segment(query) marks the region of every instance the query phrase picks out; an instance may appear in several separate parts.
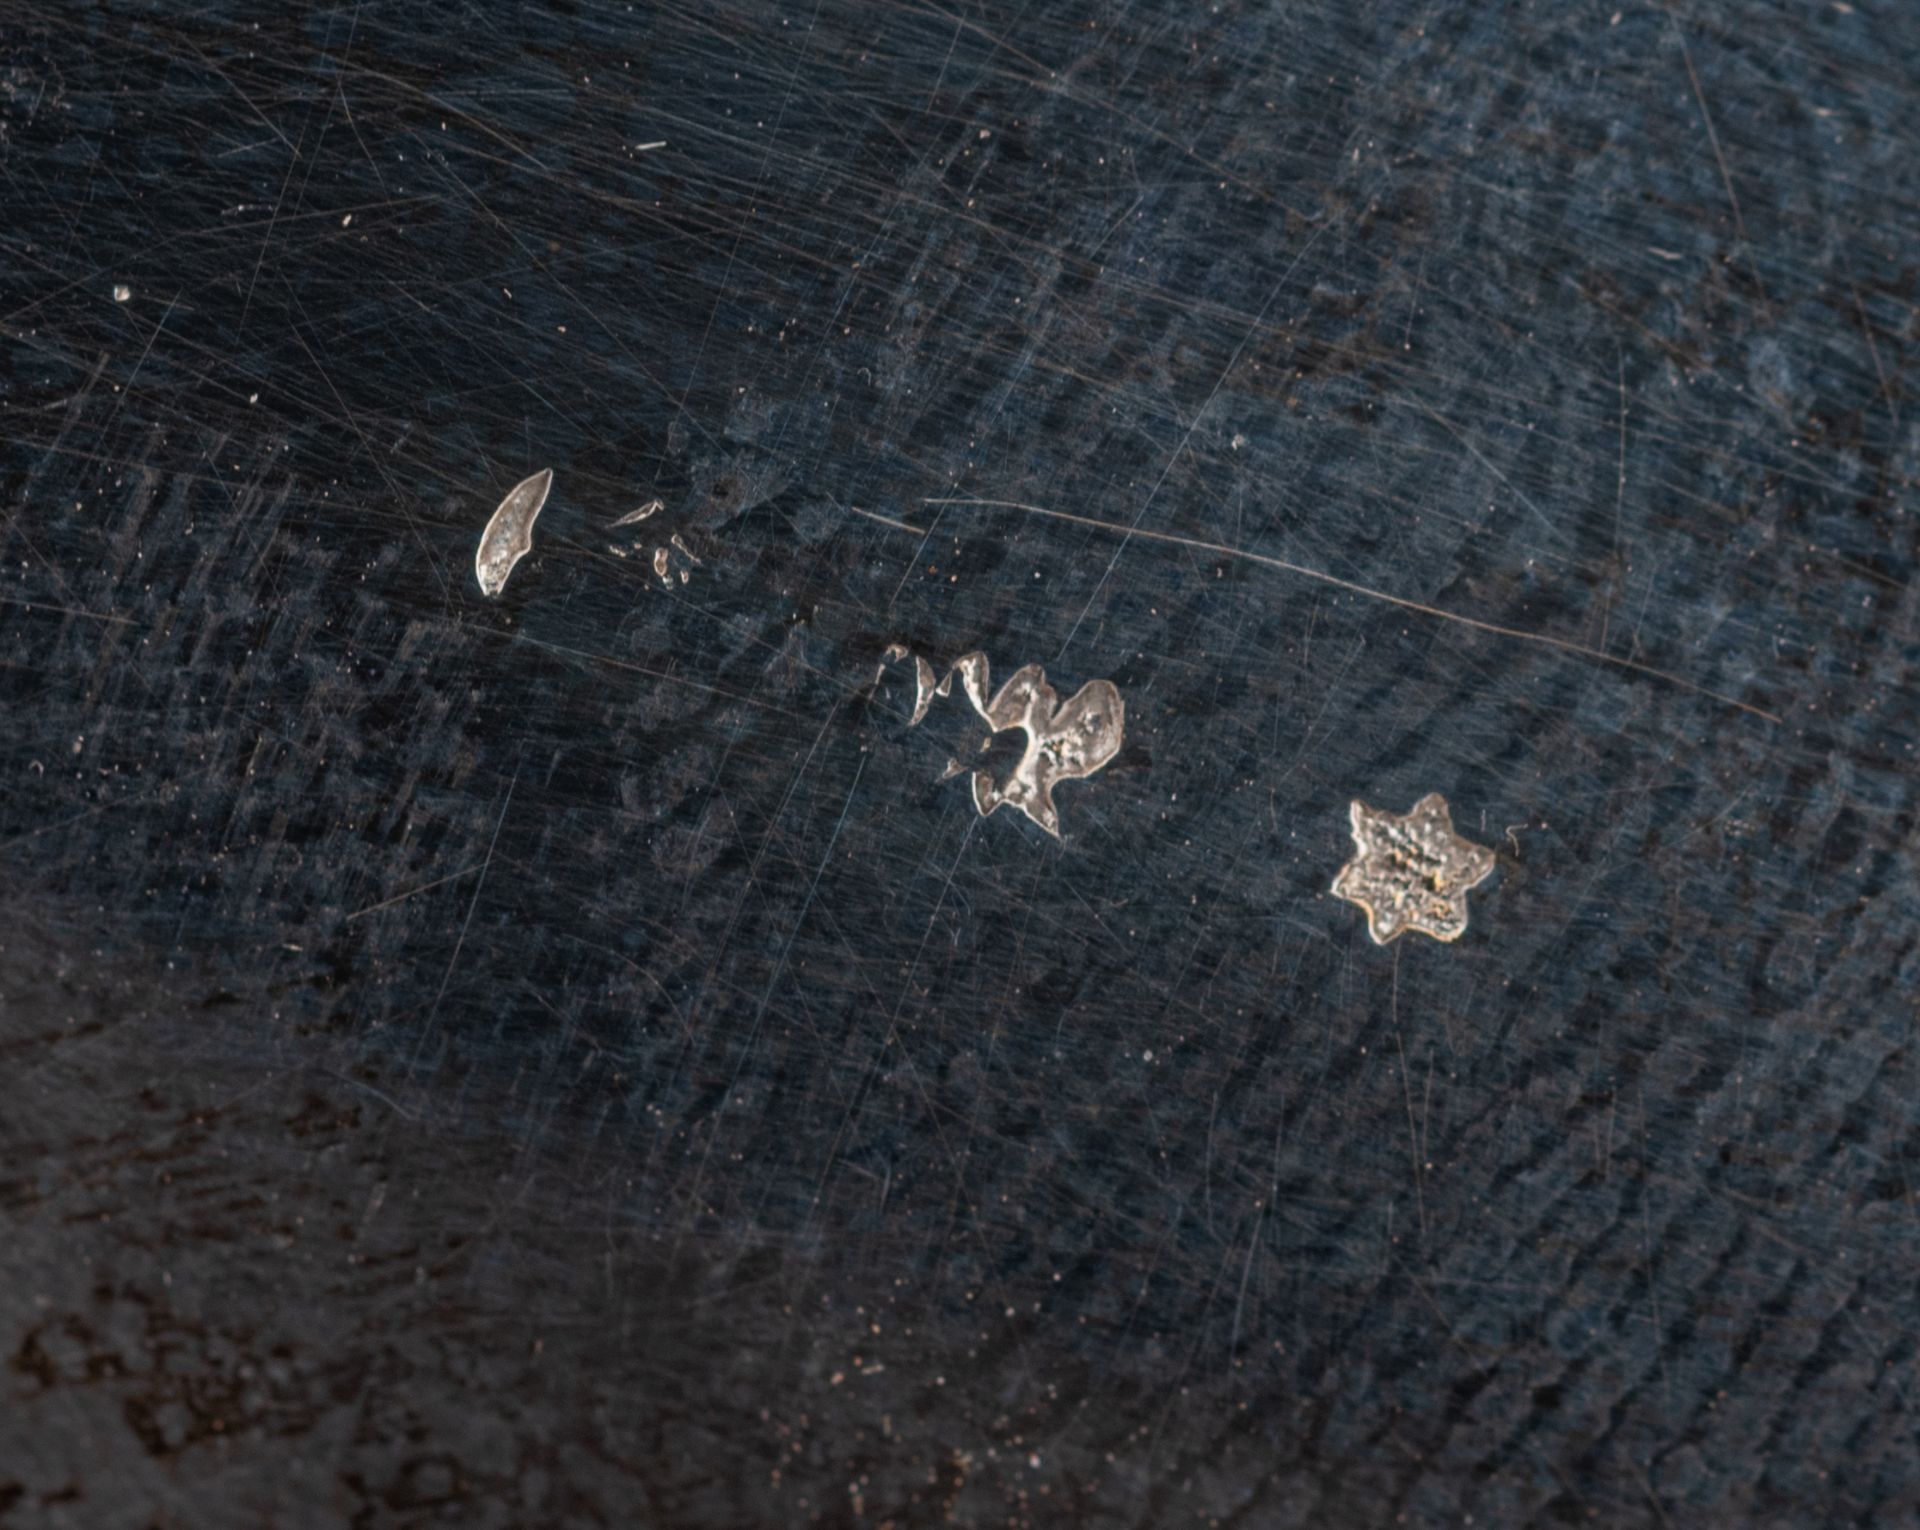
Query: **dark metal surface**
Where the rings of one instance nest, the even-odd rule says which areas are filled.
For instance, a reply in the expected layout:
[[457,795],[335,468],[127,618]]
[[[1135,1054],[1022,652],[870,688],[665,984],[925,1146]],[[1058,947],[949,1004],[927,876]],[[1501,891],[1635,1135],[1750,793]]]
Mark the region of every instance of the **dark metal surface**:
[[[1186,5],[436,6],[401,0],[297,13],[222,5],[0,6],[0,887],[1,1525],[1891,1525],[1916,1512],[1916,872],[1916,88],[1920,16],[1903,5]],[[1062,697],[1111,679],[1127,708],[1119,757],[1058,789],[1061,839],[937,777],[970,735],[957,699],[911,729],[912,666],[881,662],[896,642],[940,666],[978,649],[1001,677],[1036,662]],[[1360,911],[1330,895],[1355,797],[1399,813],[1432,790],[1499,860],[1459,941],[1372,944]],[[510,485],[554,470],[530,553],[492,602],[474,584],[475,540]]]

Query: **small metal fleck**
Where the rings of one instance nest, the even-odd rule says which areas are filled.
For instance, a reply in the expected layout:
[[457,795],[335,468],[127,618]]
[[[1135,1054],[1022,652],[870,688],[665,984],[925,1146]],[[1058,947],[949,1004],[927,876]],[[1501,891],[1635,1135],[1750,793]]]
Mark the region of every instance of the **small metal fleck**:
[[893,662],[905,660],[911,657],[910,650],[902,644],[892,643],[884,650],[876,669],[874,682],[876,686],[884,676],[887,668]]
[[[930,707],[935,691],[935,676],[931,665],[923,658],[915,656],[916,690],[914,710],[909,726],[916,726],[924,719]],[[944,695],[949,693],[951,675],[940,688],[939,694]]]

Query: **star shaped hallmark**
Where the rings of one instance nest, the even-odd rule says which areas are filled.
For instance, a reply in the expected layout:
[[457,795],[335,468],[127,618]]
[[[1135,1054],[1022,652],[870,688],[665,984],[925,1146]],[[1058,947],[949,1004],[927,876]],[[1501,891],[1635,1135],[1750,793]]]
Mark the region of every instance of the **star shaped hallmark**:
[[1336,876],[1331,889],[1336,896],[1360,906],[1367,914],[1369,931],[1376,944],[1386,945],[1411,928],[1446,943],[1463,934],[1468,922],[1467,893],[1494,871],[1494,853],[1457,835],[1447,802],[1439,793],[1428,793],[1405,815],[1378,811],[1355,799],[1350,806],[1351,831],[1357,853]]

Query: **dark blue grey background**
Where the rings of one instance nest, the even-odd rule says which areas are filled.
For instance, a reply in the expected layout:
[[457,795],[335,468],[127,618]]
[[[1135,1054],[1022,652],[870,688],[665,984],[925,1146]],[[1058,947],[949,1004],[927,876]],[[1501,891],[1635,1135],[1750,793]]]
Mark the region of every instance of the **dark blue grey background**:
[[[1915,1408],[1920,595],[1915,595],[1920,13],[1900,3],[759,5],[47,6],[0,4],[0,1352],[0,1525],[1887,1525],[1920,1510]],[[962,730],[950,709],[913,732],[891,642],[1123,689],[1128,743],[1105,773],[1060,790],[1063,842],[934,778]],[[1432,789],[1501,861],[1458,945],[1369,943],[1360,912],[1329,897],[1353,796],[1401,810]],[[534,552],[492,604],[473,587],[475,537],[507,486],[555,469]],[[605,522],[651,497],[703,562],[670,593],[606,550]],[[1243,551],[1563,645],[1501,635],[1236,556]]]

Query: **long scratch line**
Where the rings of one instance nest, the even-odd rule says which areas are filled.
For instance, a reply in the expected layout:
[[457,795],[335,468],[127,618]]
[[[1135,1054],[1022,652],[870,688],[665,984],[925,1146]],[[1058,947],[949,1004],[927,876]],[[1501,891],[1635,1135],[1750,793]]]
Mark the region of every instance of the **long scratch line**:
[[929,534],[926,530],[903,521],[889,517],[854,506],[850,505],[846,507],[854,514],[923,537]]
[[481,863],[475,863],[460,870],[435,879],[396,895],[359,909],[344,916],[341,922],[345,924],[364,916],[386,909],[415,896],[470,874],[481,868]]
[[1056,659],[1063,657],[1113,572],[1130,539],[1139,532],[1141,522],[1208,411],[1238,364],[1249,343],[1260,330],[1274,302],[1330,223],[1322,223],[1307,239],[1270,292],[1209,392],[1190,421],[1178,444],[1168,458],[1130,525],[1123,528],[1120,544],[1063,642]]
[[1669,7],[1667,17],[1680,49],[1686,73],[1690,82],[1729,203],[1736,234],[1760,299],[1762,312],[1770,312],[1770,306],[1754,260],[1738,197],[1683,29],[1676,13]]
[[524,761],[523,752],[508,787],[484,859],[478,868],[479,874],[447,968],[414,1050],[410,1066],[417,1065],[435,1025],[440,1007],[456,967],[484,884]]
[[1207,540],[1140,528],[1019,502],[974,498],[923,499],[927,505],[1013,509],[1114,534],[1162,542],[1265,566],[1399,608],[1499,636],[1537,643],[1659,680],[1774,723],[1782,724],[1782,716],[1699,684],[1677,674],[1583,644],[1480,619],[1399,596],[1301,564]]

